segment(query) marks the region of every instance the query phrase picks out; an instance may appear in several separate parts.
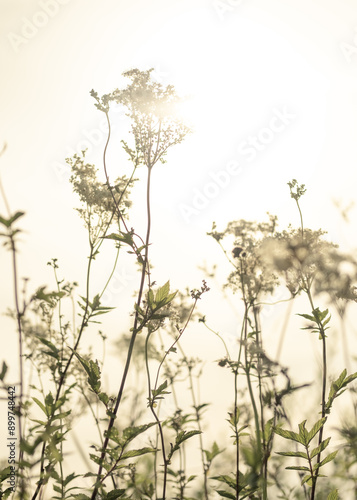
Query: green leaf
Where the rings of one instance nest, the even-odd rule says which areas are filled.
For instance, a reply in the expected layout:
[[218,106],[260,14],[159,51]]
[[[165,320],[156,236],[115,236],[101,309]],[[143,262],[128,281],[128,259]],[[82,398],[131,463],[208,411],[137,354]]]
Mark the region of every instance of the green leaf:
[[223,490],[216,490],[216,491],[221,497],[228,498],[232,500],[235,500],[236,498],[236,496]]
[[125,442],[127,444],[133,440],[134,438],[143,433],[148,429],[157,424],[155,423],[157,422],[151,422],[151,423],[138,426],[132,426],[127,428],[123,430],[123,439]]
[[335,489],[328,495],[327,500],[339,500],[338,491],[339,490]]
[[34,299],[46,302],[47,304],[53,308],[57,304],[58,300],[59,300],[65,296],[65,292],[61,292],[56,291],[47,293],[45,291],[46,287],[44,286],[38,289],[34,295]]
[[305,471],[309,472],[311,470],[308,467],[304,466],[289,466],[284,469],[291,470]]
[[230,476],[226,475],[221,475],[217,476],[211,478],[213,479],[222,482],[226,484],[230,487],[236,490],[236,480]]
[[8,488],[3,492],[1,492],[1,498],[5,500],[10,497],[13,493],[13,492],[12,488]]
[[40,342],[44,344],[47,347],[51,349],[53,357],[54,357],[59,360],[59,351],[57,347],[51,342],[45,338],[42,337],[38,335],[36,335],[36,336]]
[[70,415],[72,410],[68,410],[68,411],[57,414],[52,417],[52,421],[55,421],[57,419],[63,419],[67,417],[69,415]]
[[98,397],[101,402],[103,402],[106,407],[109,401],[109,397],[106,393],[102,392],[100,392],[99,394],[98,392]]
[[9,219],[10,225],[21,217],[25,215],[25,213],[20,211],[17,212]]
[[300,313],[296,314],[310,321],[315,323],[316,322],[315,317],[307,314],[298,314]]
[[45,397],[45,403],[48,416],[50,416],[51,415],[54,403],[54,401],[52,393],[50,391]]
[[[0,217],[0,223],[4,225],[7,229],[8,228],[10,227],[9,220],[1,216]],[[5,233],[4,236],[7,236]]]
[[10,467],[6,467],[0,471],[0,483],[4,482],[9,476],[11,472],[11,471]]
[[305,420],[299,424],[299,435],[303,441],[304,446],[305,445],[309,443],[307,443],[308,435],[308,431],[307,431],[305,426],[306,422],[306,420]]
[[148,293],[148,303],[150,307],[153,307],[154,305],[155,300],[153,291],[152,290],[151,288]]
[[99,393],[101,385],[100,376],[101,375],[99,366],[97,360],[95,363],[91,360],[87,361],[76,352],[73,349],[72,351],[77,358],[88,375],[88,382],[92,390],[97,394]]
[[35,403],[40,407],[47,417],[49,416],[47,412],[46,408],[42,402],[40,401],[35,397],[32,398]]
[[322,443],[311,451],[310,456],[311,460],[313,458],[320,453],[325,450],[329,443],[331,438],[330,437],[322,441]]
[[341,373],[337,380],[336,381],[332,383],[332,385],[334,388],[335,389],[340,389],[342,386],[347,374],[347,370],[345,368]]
[[33,422],[35,422],[41,425],[41,426],[45,426],[47,425],[47,421],[44,421],[36,419],[29,419]]
[[155,453],[156,451],[156,449],[148,447],[147,447],[139,449],[132,450],[128,450],[130,451],[124,453],[121,457],[122,460],[129,458],[135,457],[150,453]]
[[198,430],[186,431],[185,430],[179,432],[176,438],[176,443],[179,445],[183,442],[190,438],[194,436],[202,433],[202,432]]
[[352,381],[357,378],[357,372],[347,377],[346,378],[347,371],[343,369],[343,371],[337,380],[332,383],[331,386],[328,399],[325,410],[326,410],[326,413],[330,413],[330,410],[334,399],[342,394],[346,389],[342,390],[345,387]]
[[104,496],[105,500],[114,500],[123,496],[125,492],[125,490],[123,489],[116,489],[109,492],[105,497]]
[[307,437],[307,443],[308,445],[311,441],[320,430],[322,428],[326,421],[327,417],[325,417],[316,422],[310,432],[308,432]]
[[357,378],[357,372],[355,372],[355,373],[347,377],[343,383],[343,386],[347,386],[347,384],[348,384]]
[[198,434],[201,434],[201,431],[197,430],[188,431],[182,430],[184,431],[181,431],[176,435],[175,444],[170,443],[171,447],[170,453],[168,455],[168,460],[170,460],[173,455],[175,451],[179,450],[181,444],[188,439]]
[[68,475],[65,479],[63,484],[66,486],[73,480],[78,477],[80,477],[80,475],[76,475],[75,473],[72,473]]
[[281,427],[274,427],[274,432],[279,435],[287,439],[289,439],[302,444],[304,445],[305,444],[300,435],[294,432],[282,429]]
[[123,243],[128,245],[133,248],[135,247],[133,239],[132,234],[131,232],[125,233],[120,232],[122,233],[118,234],[113,233],[109,235],[103,237],[103,239],[109,239]]
[[299,452],[295,451],[293,452],[275,452],[278,454],[284,456],[295,457],[302,458],[308,460],[308,457],[306,453],[304,452]]
[[177,294],[178,292],[176,291],[174,292],[173,292],[167,296],[166,303],[166,304],[170,303]]
[[162,287],[157,290],[155,297],[155,303],[158,304],[167,298],[170,288],[170,283],[168,280]]
[[166,380],[156,389],[152,389],[152,399],[153,401],[157,399],[164,399],[160,396],[166,394],[170,394],[170,392],[164,390],[166,389],[168,385],[168,381]]
[[206,456],[206,459],[210,464],[214,458],[218,455],[224,451],[222,450],[220,450],[216,442],[214,440],[211,451],[207,450],[203,450]]
[[315,464],[314,469],[312,470],[316,470],[319,467],[321,467],[327,463],[333,460],[336,456],[339,450],[337,450],[331,453],[324,459],[319,464]]
[[0,375],[0,381],[4,381],[5,376],[7,372],[8,367],[5,361],[3,361],[2,367]]
[[321,309],[317,308],[312,311],[312,312],[315,318],[317,323],[323,323],[321,322],[325,319],[329,312],[329,311],[327,308],[325,311],[321,311],[319,310]]
[[24,212],[18,211],[13,216],[8,219],[4,218],[5,217],[0,216],[0,223],[4,225],[6,228],[10,228],[11,226],[14,222],[25,214]]
[[306,474],[308,475],[305,475],[301,482],[301,486],[302,485],[306,483],[308,483],[309,486],[312,486],[312,476],[310,474]]

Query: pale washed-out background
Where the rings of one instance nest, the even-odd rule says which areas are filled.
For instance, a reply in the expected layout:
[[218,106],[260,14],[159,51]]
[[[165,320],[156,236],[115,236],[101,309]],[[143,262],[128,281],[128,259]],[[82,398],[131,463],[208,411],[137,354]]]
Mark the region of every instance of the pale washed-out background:
[[[228,270],[217,245],[206,236],[214,219],[222,229],[228,221],[241,218],[264,219],[267,211],[278,214],[281,227],[300,221],[286,184],[293,177],[306,184],[308,191],[302,202],[305,224],[314,229],[321,227],[344,249],[351,250],[356,247],[356,209],[352,206],[345,221],[340,212],[354,202],[356,186],[357,81],[357,9],[353,0],[240,0],[105,0],[99,3],[92,0],[1,0],[1,46],[0,141],[7,142],[7,150],[0,160],[0,175],[12,210],[26,211],[19,255],[20,275],[30,277],[29,289],[54,281],[46,261],[57,256],[62,277],[84,283],[87,238],[73,207],[78,203],[71,189],[65,157],[88,146],[88,157],[101,167],[101,156],[106,137],[103,117],[96,109],[88,92],[93,88],[101,95],[125,84],[121,74],[129,68],[155,68],[154,77],[163,84],[174,84],[180,94],[188,97],[183,113],[195,132],[169,154],[167,164],[156,167],[153,177],[153,222],[151,255],[156,282],[171,281],[172,288],[198,287],[204,275],[197,265],[220,263],[217,282],[208,282],[212,289],[203,299],[199,309],[234,347],[239,325],[236,315],[220,294],[220,286]],[[206,358],[207,383],[201,398],[216,401],[215,415],[224,418],[232,392],[222,390],[226,376],[214,369],[212,361],[225,354],[219,343],[198,325],[189,328],[184,342],[195,355]],[[119,270],[106,298],[108,305],[121,305],[104,324],[110,340],[129,327],[129,318],[123,321],[120,314],[131,306],[138,279],[128,258]],[[316,375],[309,360],[316,360],[316,345],[299,330],[301,323],[292,315],[281,358],[297,379],[310,380]],[[11,367],[9,380],[17,381],[16,357],[17,339],[12,322],[1,316],[1,353]],[[109,164],[111,177],[129,169],[117,147],[126,123],[119,111],[113,114],[114,137]],[[273,312],[267,308],[264,318],[268,353],[275,354],[285,306],[281,305]],[[1,248],[1,311],[12,305],[10,256]],[[131,223],[140,234],[145,230],[144,184],[135,189]],[[95,294],[109,272],[112,253],[108,250],[108,259],[99,262],[94,272],[92,289]],[[108,359],[110,376],[119,367],[109,340]],[[248,137],[260,137],[259,148],[247,150]],[[336,352],[342,351],[336,317]],[[301,301],[295,312],[307,312],[309,305]],[[350,351],[357,335],[350,323]],[[0,214],[6,211],[0,199]],[[113,392],[117,383],[111,378]]]

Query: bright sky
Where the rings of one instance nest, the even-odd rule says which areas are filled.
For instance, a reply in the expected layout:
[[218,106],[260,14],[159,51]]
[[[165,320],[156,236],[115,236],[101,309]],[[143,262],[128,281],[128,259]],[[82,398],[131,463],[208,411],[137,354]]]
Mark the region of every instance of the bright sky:
[[[223,228],[228,221],[241,218],[263,219],[267,211],[278,214],[282,227],[291,222],[298,225],[298,215],[289,195],[286,183],[294,177],[307,185],[308,191],[302,203],[307,227],[328,229],[333,239],[343,245],[357,245],[356,232],[344,222],[333,203],[334,198],[346,209],[355,197],[356,184],[357,80],[357,12],[354,0],[117,0],[1,0],[1,45],[0,142],[7,141],[7,152],[0,160],[1,176],[12,211],[25,210],[23,245],[19,256],[21,275],[31,277],[34,288],[52,280],[46,261],[57,256],[65,278],[84,282],[83,256],[87,254],[85,233],[73,208],[78,203],[69,186],[65,157],[88,146],[90,157],[99,162],[105,138],[102,114],[97,111],[89,94],[92,88],[103,94],[125,84],[120,74],[131,68],[147,69],[154,66],[156,79],[164,84],[173,84],[181,95],[189,96],[184,112],[196,131],[170,154],[166,165],[156,167],[153,176],[153,210],[152,257],[158,281],[170,278],[174,287],[198,287],[202,276],[196,265],[220,261],[221,253],[205,234],[214,220]],[[9,255],[1,250],[0,270],[3,282],[0,298],[4,307],[11,304],[7,284],[9,277]],[[132,219],[134,227],[143,233],[145,223],[143,189],[138,187]],[[127,168],[113,157],[110,172],[119,174]],[[118,142],[120,137],[121,116],[117,115],[115,120]],[[356,210],[350,210],[351,221],[356,221]],[[231,320],[226,320],[224,328],[230,329]],[[4,204],[0,199],[0,213],[4,213]]]

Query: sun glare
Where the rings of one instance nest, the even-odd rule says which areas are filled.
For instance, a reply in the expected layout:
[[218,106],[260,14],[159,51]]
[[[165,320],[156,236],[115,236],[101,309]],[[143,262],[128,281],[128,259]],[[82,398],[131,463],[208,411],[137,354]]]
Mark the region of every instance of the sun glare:
[[[176,193],[175,207],[185,204],[199,211],[193,204],[195,190],[199,190],[204,198],[204,189],[211,194],[210,209],[202,211],[189,221],[206,224],[213,217],[226,220],[228,211],[233,207],[249,207],[254,217],[268,206],[270,210],[278,210],[282,202],[282,194],[287,181],[294,177],[308,179],[314,171],[320,155],[325,133],[324,119],[328,86],[324,77],[301,53],[268,24],[264,25],[244,16],[244,11],[230,23],[221,24],[203,10],[197,10],[195,14],[177,16],[151,37],[137,53],[135,60],[140,67],[149,64],[157,68],[153,75],[163,84],[172,83],[183,98],[178,112],[185,123],[192,128],[194,137],[189,146],[181,145],[187,158],[183,166],[181,157],[180,170],[185,169],[184,184]],[[214,183],[212,177],[219,171],[225,171],[232,162],[239,165],[227,185],[209,189],[206,185]],[[255,204],[248,203],[253,184],[255,195]],[[182,36],[182,25],[187,27],[187,34]],[[205,40],[204,50],[200,45],[199,40]]]

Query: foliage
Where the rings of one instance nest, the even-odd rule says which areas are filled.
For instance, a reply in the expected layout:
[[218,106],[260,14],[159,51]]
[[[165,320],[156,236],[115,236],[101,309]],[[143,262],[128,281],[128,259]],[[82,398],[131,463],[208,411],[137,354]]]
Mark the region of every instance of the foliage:
[[[215,498],[242,499],[337,499],[356,490],[357,446],[355,421],[346,419],[337,434],[333,427],[336,399],[348,390],[356,411],[354,383],[357,375],[342,367],[337,378],[329,364],[328,347],[335,326],[334,306],[343,320],[348,305],[356,302],[357,263],[325,239],[324,231],[305,228],[300,202],[307,189],[294,179],[287,184],[300,216],[300,227],[278,230],[277,216],[269,215],[267,223],[241,220],[230,221],[225,230],[219,231],[214,223],[210,235],[219,246],[231,269],[223,288],[225,294],[231,292],[239,319],[239,337],[233,347],[219,330],[210,326],[210,312],[198,313],[198,303],[210,288],[204,279],[199,288],[182,292],[172,290],[169,280],[156,284],[149,257],[151,236],[151,173],[157,162],[165,163],[169,150],[183,141],[189,130],[177,117],[175,109],[179,101],[173,86],[164,87],[152,79],[152,72],[134,69],[123,74],[130,80],[128,86],[100,97],[96,91],[91,92],[98,110],[106,116],[109,130],[103,158],[103,181],[95,165],[88,162],[85,151],[67,160],[72,170],[70,181],[80,203],[78,211],[88,234],[88,257],[86,261],[86,280],[80,293],[78,283],[61,279],[57,258],[48,262],[54,277],[54,287],[42,286],[29,294],[27,279],[20,291],[18,269],[19,223],[25,214],[19,211],[0,217],[4,247],[10,252],[13,275],[14,309],[8,312],[15,322],[19,348],[19,379],[13,405],[9,404],[9,430],[16,420],[18,450],[12,462],[3,462],[0,474],[0,498],[33,499],[39,498],[74,499],[210,500]],[[308,311],[297,315],[301,322],[301,342],[306,342],[306,332],[311,333],[320,348],[319,375],[316,383],[294,384],[287,368],[267,348],[262,312],[265,301],[284,288],[289,302],[300,296],[308,300]],[[98,330],[98,342],[116,341],[118,370],[108,374],[106,360],[86,343],[86,333],[93,330],[114,308],[103,303],[103,296],[126,249],[138,273],[139,286],[130,312],[131,326],[116,339],[117,332]],[[193,322],[220,341],[226,355],[218,359],[216,370],[225,370],[230,378],[232,394],[221,429],[215,420],[213,437],[206,429],[212,402],[200,401],[200,385],[204,381],[206,361],[190,355],[183,340]],[[132,172],[110,181],[107,168],[107,150],[111,135],[110,110],[113,102],[125,108],[130,124],[133,143],[121,141]],[[146,167],[146,234],[140,235],[128,224],[136,173],[139,167]],[[92,293],[92,273],[103,273],[100,262],[104,246],[114,250],[113,264],[102,289]],[[301,391],[308,389],[312,402],[317,387],[319,403],[301,408],[306,417],[294,431],[294,405]],[[8,366],[3,360],[0,377],[2,390],[9,392]],[[87,465],[68,470],[74,462],[70,454],[75,446]],[[81,444],[76,441],[76,425],[88,428],[88,442]],[[221,430],[229,434],[229,441],[220,443]]]

